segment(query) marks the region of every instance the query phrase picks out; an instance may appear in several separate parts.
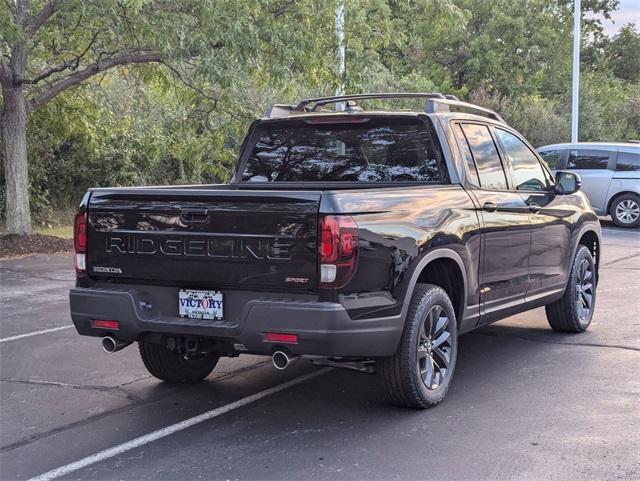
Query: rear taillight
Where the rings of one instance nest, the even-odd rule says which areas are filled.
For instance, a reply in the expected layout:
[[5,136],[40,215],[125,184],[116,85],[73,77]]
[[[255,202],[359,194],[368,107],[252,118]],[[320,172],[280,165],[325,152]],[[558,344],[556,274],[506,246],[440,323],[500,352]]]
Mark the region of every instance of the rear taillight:
[[76,214],[74,222],[74,247],[75,255],[74,260],[76,272],[81,273],[86,273],[86,261],[87,239],[87,216],[85,211],[80,213]]
[[358,228],[356,222],[351,216],[339,215],[327,215],[321,217],[319,223],[319,271],[320,281],[319,286],[325,288],[339,288],[347,284],[355,271],[358,251]]

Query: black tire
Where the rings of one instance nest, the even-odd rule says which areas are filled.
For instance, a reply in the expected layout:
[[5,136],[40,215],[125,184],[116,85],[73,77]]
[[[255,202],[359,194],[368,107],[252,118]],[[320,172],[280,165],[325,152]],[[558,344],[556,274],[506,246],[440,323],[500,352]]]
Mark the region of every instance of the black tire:
[[[565,333],[581,333],[587,329],[592,320],[596,299],[596,272],[593,258],[588,248],[584,245],[580,245],[575,255],[565,292],[561,299],[545,307],[548,321],[554,331]],[[589,274],[582,270],[587,267]],[[590,289],[585,288],[590,283]],[[584,309],[588,303],[588,309]]]
[[[392,357],[379,359],[377,369],[384,390],[389,402],[398,406],[422,409],[432,407],[443,400],[449,388],[455,368],[457,355],[457,324],[454,309],[446,292],[438,286],[427,284],[419,284],[415,287],[407,315],[404,330],[397,351]],[[444,315],[447,319],[447,325],[443,326],[441,332],[434,328],[428,333],[430,327],[443,323]],[[444,335],[445,331],[450,335],[440,344],[436,344]],[[429,376],[429,365],[433,376],[438,370],[437,379]],[[444,360],[443,355],[448,355],[448,363]],[[443,374],[442,368],[445,364],[448,364]],[[431,387],[427,388],[427,381]]]
[[202,356],[186,359],[177,352],[170,350],[163,345],[139,341],[139,350],[143,362],[150,374],[159,379],[171,383],[179,383],[183,384],[196,383],[202,380],[208,376],[214,368],[219,360],[219,356],[212,355]]
[[618,227],[631,228],[636,228],[640,226],[640,197],[634,194],[623,194],[614,200],[611,205],[609,212],[613,221]]

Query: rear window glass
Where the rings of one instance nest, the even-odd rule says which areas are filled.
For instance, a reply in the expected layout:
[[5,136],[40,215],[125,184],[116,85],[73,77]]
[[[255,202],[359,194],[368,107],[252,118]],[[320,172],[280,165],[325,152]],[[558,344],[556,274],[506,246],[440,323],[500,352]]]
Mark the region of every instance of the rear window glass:
[[258,138],[252,149],[242,174],[242,182],[256,182],[301,181],[305,182],[324,181],[379,182],[397,181],[445,183],[447,178],[441,156],[426,125],[418,119],[386,119],[365,118],[341,123],[319,123],[315,121],[292,121],[264,127],[258,133]]
[[572,169],[607,169],[610,153],[606,151],[572,150],[569,154],[567,168]]
[[640,171],[640,153],[623,152],[619,152],[617,157],[616,170],[619,171]]

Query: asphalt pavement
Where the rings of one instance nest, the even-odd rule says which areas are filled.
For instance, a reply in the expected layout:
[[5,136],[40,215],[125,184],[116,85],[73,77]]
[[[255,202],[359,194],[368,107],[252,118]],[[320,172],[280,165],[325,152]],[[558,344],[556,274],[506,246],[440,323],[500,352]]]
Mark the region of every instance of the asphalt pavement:
[[579,480],[640,480],[640,231],[615,228],[605,220],[596,314],[588,332],[578,335],[559,335],[550,330],[542,308],[519,315],[462,336],[454,383],[444,402],[432,410],[418,411],[396,408],[383,403],[376,376],[346,371],[321,369],[302,361],[283,372],[274,370],[268,358],[249,356],[222,360],[209,378],[197,386],[169,386],[150,377],[141,362],[135,345],[110,356],[102,351],[97,339],[78,336],[70,323],[67,294],[74,281],[71,256],[34,256],[0,262],[0,479],[27,479],[47,473],[44,479],[297,479]]

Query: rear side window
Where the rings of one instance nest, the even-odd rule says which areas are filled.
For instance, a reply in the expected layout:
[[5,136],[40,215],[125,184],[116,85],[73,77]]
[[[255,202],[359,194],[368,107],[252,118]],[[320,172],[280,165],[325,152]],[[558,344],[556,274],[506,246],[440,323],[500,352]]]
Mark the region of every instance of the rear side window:
[[325,119],[287,121],[261,127],[242,174],[242,182],[257,182],[301,181],[306,182],[325,181],[377,182],[400,181],[445,183],[448,179],[442,158],[429,129],[421,120],[413,118],[396,119],[355,117],[346,122],[338,122]]
[[468,143],[476,165],[480,182],[480,186],[485,189],[494,190],[507,190],[508,188],[505,173],[495,144],[487,126],[475,124],[461,124],[462,129]]
[[542,167],[538,159],[532,151],[517,137],[511,133],[501,129],[495,129],[496,134],[505,151],[506,155],[509,159],[513,170],[514,178],[517,190],[528,191],[543,191],[547,189],[546,178]]
[[640,171],[640,153],[623,152],[619,152],[617,157],[616,170],[619,171]]
[[558,168],[562,154],[562,150],[552,150],[548,151],[541,151],[540,154],[543,159],[547,164],[551,170],[556,170]]
[[608,162],[610,154],[608,151],[578,150],[571,150],[569,154],[567,168],[570,169],[607,169]]
[[480,186],[479,178],[477,169],[474,162],[473,157],[470,150],[464,134],[461,125],[457,125],[458,130],[456,133],[456,137],[463,156],[465,159],[470,178],[469,179],[470,183],[475,186]]

